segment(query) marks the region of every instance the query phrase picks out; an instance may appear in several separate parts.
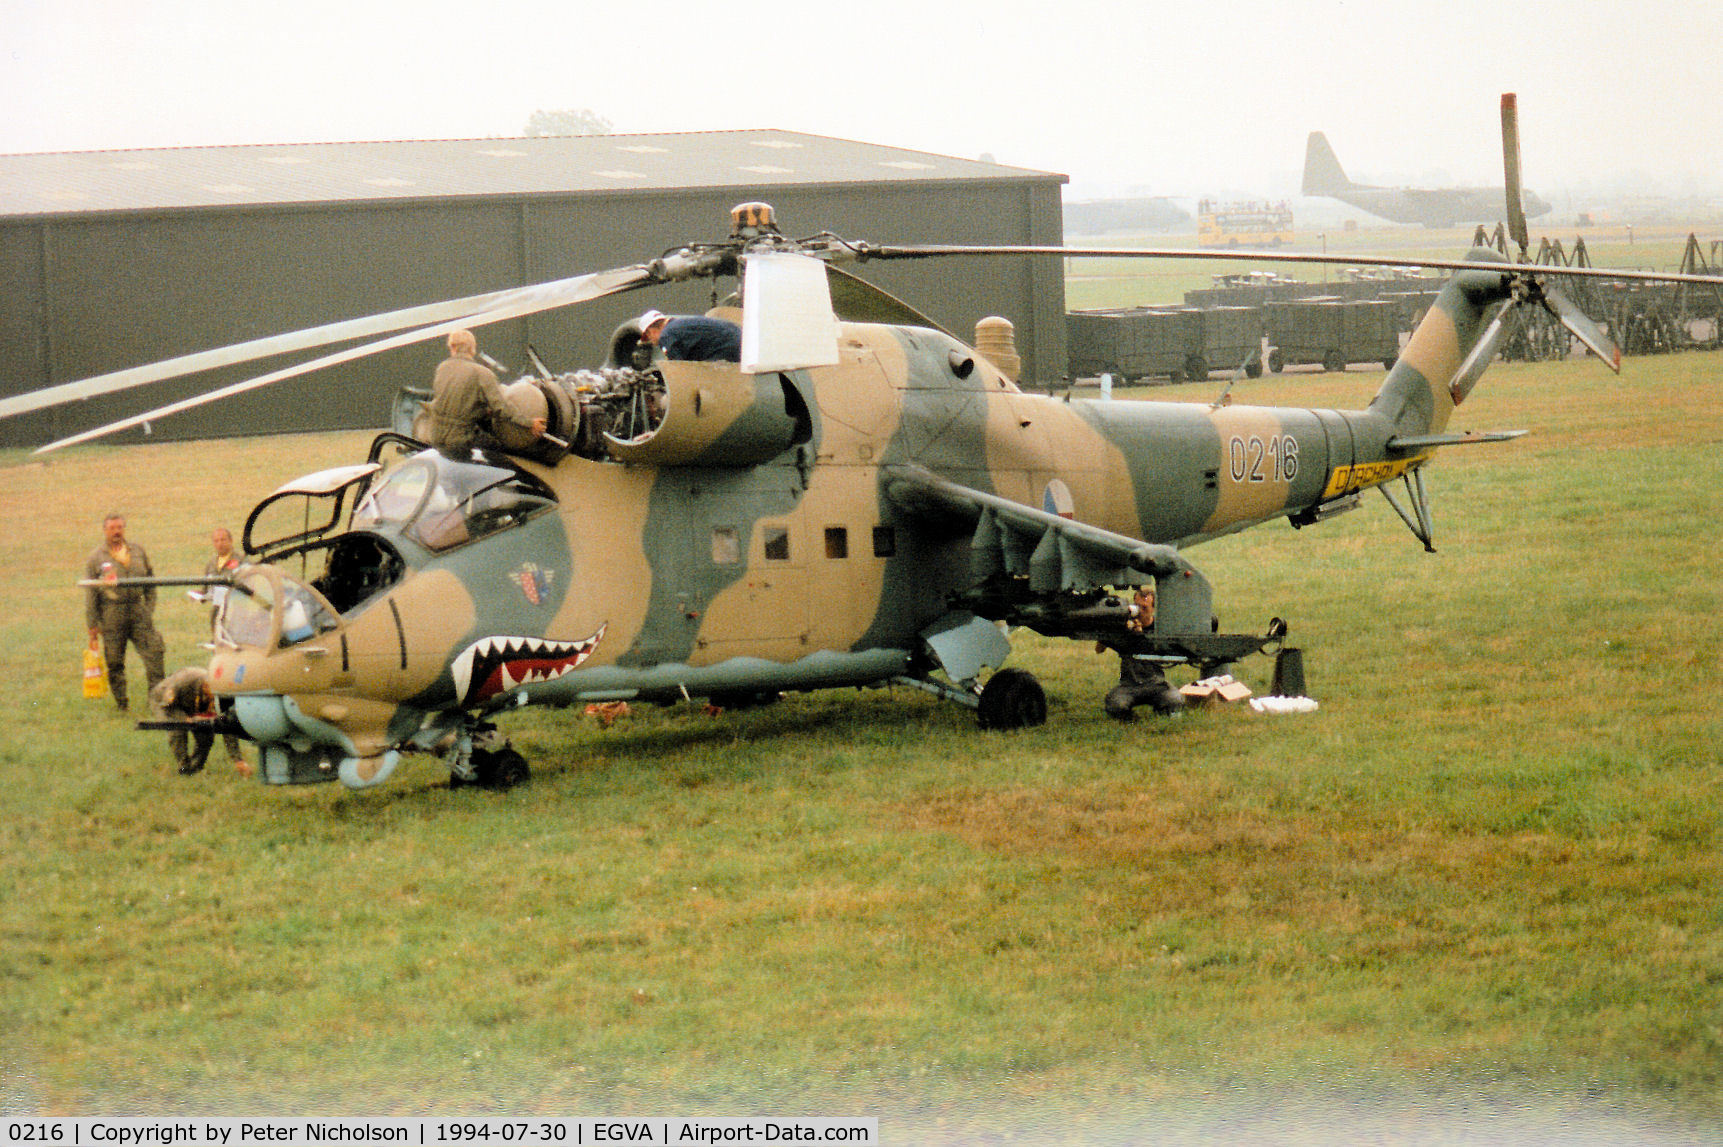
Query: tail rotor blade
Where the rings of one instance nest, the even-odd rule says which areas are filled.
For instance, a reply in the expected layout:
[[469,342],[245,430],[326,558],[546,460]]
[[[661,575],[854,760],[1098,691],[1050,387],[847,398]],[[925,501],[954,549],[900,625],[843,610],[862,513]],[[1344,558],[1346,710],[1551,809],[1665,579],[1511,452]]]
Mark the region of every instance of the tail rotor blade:
[[1517,304],[1509,302],[1501,306],[1471,351],[1462,362],[1450,384],[1450,394],[1456,406],[1462,403],[1484,373],[1495,355],[1508,316]]
[[1523,204],[1519,136],[1517,118],[1517,97],[1515,93],[1504,93],[1501,98],[1501,115],[1504,163],[1504,184],[1507,215],[1506,223],[1512,237],[1517,244],[1523,261],[1529,246],[1529,231]]
[[1571,333],[1614,372],[1619,373],[1621,366],[1621,351],[1611,338],[1582,310],[1557,288],[1547,285],[1542,288],[1541,295],[1544,306]]

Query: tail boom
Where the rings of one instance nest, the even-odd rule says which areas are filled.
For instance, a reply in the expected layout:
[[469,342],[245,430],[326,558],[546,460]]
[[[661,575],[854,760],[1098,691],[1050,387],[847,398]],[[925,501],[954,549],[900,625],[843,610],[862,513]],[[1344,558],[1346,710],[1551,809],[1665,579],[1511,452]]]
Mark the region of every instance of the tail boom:
[[[1414,333],[1368,409],[1386,419],[1397,438],[1443,433],[1455,408],[1451,386],[1465,360],[1511,293],[1507,275],[1481,266],[1475,270],[1459,271],[1449,280]],[[1468,253],[1467,262],[1508,264],[1501,255],[1485,247]]]

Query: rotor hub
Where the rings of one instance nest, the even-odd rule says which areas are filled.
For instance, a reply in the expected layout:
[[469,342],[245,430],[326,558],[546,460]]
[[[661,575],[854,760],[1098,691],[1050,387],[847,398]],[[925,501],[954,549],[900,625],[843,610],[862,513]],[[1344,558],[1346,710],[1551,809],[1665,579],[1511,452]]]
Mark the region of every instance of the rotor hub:
[[754,201],[736,205],[731,211],[731,239],[751,239],[767,235],[780,235],[773,206],[764,202]]

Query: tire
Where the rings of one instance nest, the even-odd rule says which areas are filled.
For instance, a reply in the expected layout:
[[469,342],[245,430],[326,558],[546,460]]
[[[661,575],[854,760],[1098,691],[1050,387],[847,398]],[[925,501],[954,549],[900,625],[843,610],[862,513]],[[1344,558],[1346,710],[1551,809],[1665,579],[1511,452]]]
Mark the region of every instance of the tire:
[[1009,668],[994,673],[982,690],[978,712],[979,725],[983,729],[1009,730],[1043,725],[1046,721],[1047,709],[1045,694],[1037,679],[1025,670]]
[[1260,356],[1252,356],[1245,364],[1244,371],[1247,378],[1254,379],[1260,378],[1264,371],[1264,366]]
[[1274,348],[1268,353],[1267,367],[1270,372],[1277,374],[1283,371],[1285,364],[1283,354],[1279,348]]
[[1322,365],[1325,371],[1336,372],[1345,371],[1347,364],[1345,358],[1339,350],[1330,350],[1324,357]]
[[1187,378],[1193,381],[1206,381],[1209,374],[1209,368],[1205,358],[1201,355],[1193,353],[1187,357],[1184,367]]
[[524,757],[510,746],[491,752],[474,752],[475,784],[483,788],[500,791],[510,789],[530,780],[530,769]]

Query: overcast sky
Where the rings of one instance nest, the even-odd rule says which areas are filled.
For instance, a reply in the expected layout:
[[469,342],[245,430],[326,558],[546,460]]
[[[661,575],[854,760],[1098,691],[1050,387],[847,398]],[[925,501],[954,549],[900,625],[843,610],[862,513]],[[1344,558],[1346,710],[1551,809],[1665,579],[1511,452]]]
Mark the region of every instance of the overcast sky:
[[0,152],[519,135],[534,109],[591,108],[622,133],[775,127],[1067,173],[1073,198],[1136,191],[1168,195],[1295,194],[1307,133],[1323,128],[1352,176],[1394,184],[1500,183],[1498,93],[1519,92],[1526,183],[1546,195],[1641,186],[1660,193],[1723,196],[1723,5],[1713,0],[1273,0],[874,0],[852,4],[726,4],[680,0],[490,0],[474,3],[339,0],[1,0]]

